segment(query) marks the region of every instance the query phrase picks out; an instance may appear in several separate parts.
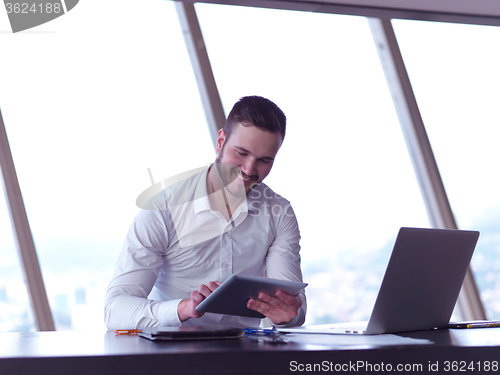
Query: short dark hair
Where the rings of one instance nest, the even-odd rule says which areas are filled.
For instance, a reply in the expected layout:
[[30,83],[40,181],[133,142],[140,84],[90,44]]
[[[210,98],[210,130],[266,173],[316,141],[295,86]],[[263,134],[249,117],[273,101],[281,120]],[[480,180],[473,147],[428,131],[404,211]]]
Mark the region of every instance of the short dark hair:
[[262,130],[273,133],[281,133],[282,140],[284,140],[286,129],[286,117],[282,110],[273,102],[260,96],[247,96],[241,98],[236,102],[228,116],[224,128],[226,135],[226,139],[228,139],[235,125],[239,123],[243,126],[249,126],[253,125]]

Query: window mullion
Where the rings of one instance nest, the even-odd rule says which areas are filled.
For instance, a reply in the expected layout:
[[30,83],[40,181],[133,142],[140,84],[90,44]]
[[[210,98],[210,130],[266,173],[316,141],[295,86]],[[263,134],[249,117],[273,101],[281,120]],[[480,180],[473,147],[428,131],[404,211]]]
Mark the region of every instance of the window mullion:
[[21,192],[4,124],[2,115],[0,109],[0,164],[7,202],[7,206],[9,210],[12,226],[15,233],[16,243],[22,262],[25,276],[28,284],[28,289],[37,324],[38,330],[43,331],[51,331],[55,330],[53,319],[47,297],[38,259]]
[[179,20],[197,84],[213,144],[216,144],[218,130],[224,127],[225,121],[225,115],[211,66],[195,9],[193,4],[176,1],[175,4]]

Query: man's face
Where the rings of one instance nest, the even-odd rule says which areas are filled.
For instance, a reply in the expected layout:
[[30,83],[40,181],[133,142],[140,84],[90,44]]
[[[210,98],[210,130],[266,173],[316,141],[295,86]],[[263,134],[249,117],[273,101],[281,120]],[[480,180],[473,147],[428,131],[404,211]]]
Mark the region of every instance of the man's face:
[[270,173],[277,153],[282,143],[282,137],[280,133],[272,133],[261,130],[253,125],[247,126],[236,124],[233,129],[228,140],[224,130],[219,130],[216,148],[217,155],[216,163],[226,163],[235,166],[228,170],[224,178],[227,181],[233,181],[235,177],[242,179],[244,183],[246,193],[248,194],[254,184],[262,182],[266,176]]

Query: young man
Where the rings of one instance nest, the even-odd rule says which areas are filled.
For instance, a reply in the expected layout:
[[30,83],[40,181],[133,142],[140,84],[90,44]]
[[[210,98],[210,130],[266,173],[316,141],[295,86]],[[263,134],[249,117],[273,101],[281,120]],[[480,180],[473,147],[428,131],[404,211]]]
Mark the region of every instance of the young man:
[[[219,324],[236,327],[258,327],[261,319],[198,312],[195,307],[233,273],[297,281],[302,281],[298,224],[289,202],[275,193],[262,182],[269,173],[285,136],[286,118],[282,111],[272,102],[262,97],[251,96],[242,98],[236,103],[229,115],[224,128],[219,131],[216,147],[217,157],[215,163],[207,169],[169,187],[151,199],[148,204],[137,216],[129,231],[115,270],[115,274],[106,294],[105,309],[105,322],[109,329],[129,329],[141,326],[166,326]],[[261,312],[276,326],[292,326],[304,324],[306,301],[304,291],[295,297],[279,291],[276,296],[262,295],[248,301],[248,308]]]

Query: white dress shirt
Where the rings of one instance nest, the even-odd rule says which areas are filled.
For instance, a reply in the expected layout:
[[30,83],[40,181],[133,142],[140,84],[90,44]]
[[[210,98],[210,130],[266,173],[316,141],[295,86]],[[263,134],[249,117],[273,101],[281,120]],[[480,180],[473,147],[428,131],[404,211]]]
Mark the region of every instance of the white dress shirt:
[[[148,201],[148,205],[139,212],[129,230],[116,266],[114,275],[105,296],[105,323],[109,329],[132,329],[138,327],[222,324],[235,327],[258,327],[261,319],[208,313],[197,319],[191,318],[184,322],[179,321],[177,306],[182,299],[190,297],[190,292],[211,281],[224,281],[233,274],[256,276],[295,281],[302,281],[299,250],[300,237],[297,220],[289,202],[275,193],[263,183],[255,187],[233,211],[230,222],[218,211],[212,209],[207,188],[207,169],[169,187]],[[306,311],[306,300],[304,291],[299,294],[302,304],[297,316],[286,326],[303,325]],[[223,194],[220,190],[213,194]]]

